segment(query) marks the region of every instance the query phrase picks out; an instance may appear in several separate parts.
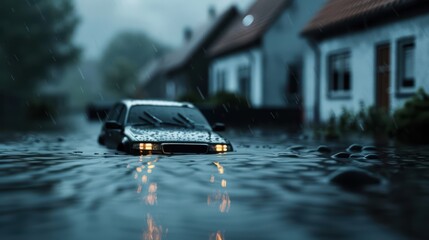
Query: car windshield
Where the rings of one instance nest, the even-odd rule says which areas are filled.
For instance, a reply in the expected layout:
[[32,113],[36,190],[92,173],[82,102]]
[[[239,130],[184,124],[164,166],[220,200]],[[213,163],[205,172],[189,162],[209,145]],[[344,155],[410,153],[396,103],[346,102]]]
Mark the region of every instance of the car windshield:
[[131,107],[129,113],[127,123],[127,125],[157,126],[170,127],[198,128],[203,128],[210,129],[209,125],[207,121],[200,111],[194,108],[179,107],[173,106],[158,106],[139,105]]

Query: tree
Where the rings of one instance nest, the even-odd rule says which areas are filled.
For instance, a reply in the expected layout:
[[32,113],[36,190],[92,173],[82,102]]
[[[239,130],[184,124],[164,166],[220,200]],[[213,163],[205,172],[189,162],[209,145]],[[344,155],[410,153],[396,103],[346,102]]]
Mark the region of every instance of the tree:
[[137,79],[137,74],[138,68],[129,61],[124,58],[118,58],[114,64],[108,69],[106,71],[105,76],[105,85],[108,90],[117,97],[131,97],[135,91],[135,86]]
[[63,67],[78,58],[80,50],[70,42],[72,37],[78,23],[78,19],[75,13],[74,7],[71,0],[0,0],[0,48],[0,91],[8,91],[12,90],[15,95],[25,95],[33,91],[40,81],[47,79],[52,74],[54,70]]
[[153,59],[160,56],[166,52],[166,47],[157,43],[143,33],[137,32],[122,32],[113,38],[103,53],[100,63],[100,69],[105,82],[104,86],[114,95],[118,97],[128,97],[132,94],[132,90],[137,82],[138,76],[138,72],[143,66],[147,64]]

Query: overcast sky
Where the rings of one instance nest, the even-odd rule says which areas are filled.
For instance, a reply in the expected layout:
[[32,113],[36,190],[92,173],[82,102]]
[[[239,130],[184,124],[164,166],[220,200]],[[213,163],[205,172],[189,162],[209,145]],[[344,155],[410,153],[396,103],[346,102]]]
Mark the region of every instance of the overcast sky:
[[195,27],[202,24],[208,20],[208,6],[214,6],[218,14],[234,3],[242,10],[247,9],[254,0],[75,0],[77,11],[81,18],[81,23],[76,34],[75,41],[85,49],[85,58],[93,59],[99,57],[103,50],[114,35],[121,31],[128,30],[134,30],[143,31],[153,38],[172,47],[179,47],[183,40],[182,33],[184,26]]

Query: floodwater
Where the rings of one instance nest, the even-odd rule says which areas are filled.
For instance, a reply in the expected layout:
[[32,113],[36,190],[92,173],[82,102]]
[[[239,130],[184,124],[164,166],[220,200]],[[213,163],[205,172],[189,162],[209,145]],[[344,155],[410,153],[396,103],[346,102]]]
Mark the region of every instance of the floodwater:
[[[377,159],[364,159],[365,151],[351,158],[332,158],[335,153],[346,151],[349,143],[316,142],[291,138],[281,132],[266,134],[262,131],[237,132],[231,131],[226,133],[235,147],[236,152],[220,155],[144,156],[130,156],[121,154],[98,145],[96,139],[101,124],[87,122],[83,119],[76,119],[73,126],[60,131],[22,133],[16,132],[0,132],[0,239],[7,239],[229,239],[428,239],[429,207],[429,150],[425,147],[381,147],[374,153]],[[350,189],[330,182],[334,175],[352,169],[361,169],[380,180],[377,184],[368,185],[357,189]],[[315,150],[321,143],[333,149],[331,153],[321,153]],[[371,142],[365,142],[361,145],[371,145]]]

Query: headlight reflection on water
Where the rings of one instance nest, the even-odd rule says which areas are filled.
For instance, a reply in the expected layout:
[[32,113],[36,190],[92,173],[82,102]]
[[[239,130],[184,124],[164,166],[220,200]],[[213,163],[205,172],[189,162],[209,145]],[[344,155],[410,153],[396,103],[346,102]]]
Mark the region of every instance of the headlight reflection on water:
[[[159,157],[154,158],[154,156],[149,155],[147,156],[139,156],[139,166],[135,167],[134,176],[138,183],[137,194],[145,195],[141,198],[146,206],[156,206],[158,199],[158,183],[150,181],[150,176],[156,168],[156,164],[159,160]],[[217,169],[217,174],[212,174],[209,179],[210,185],[216,186],[216,190],[211,194],[208,195],[207,200],[207,204],[216,208],[219,213],[224,214],[228,213],[231,207],[231,200],[227,190],[227,180],[222,176],[225,174],[225,170],[220,162],[213,162]],[[162,225],[156,223],[154,217],[148,212],[146,219],[146,227],[142,238],[145,240],[161,240],[163,236],[166,236],[168,229],[163,229]],[[225,238],[222,231],[211,232],[209,236],[209,240],[224,240]]]
[[[208,195],[207,199],[207,203],[209,206],[213,204],[219,205],[218,206],[219,212],[224,213],[225,213],[229,212],[231,205],[231,201],[228,193],[226,189],[227,187],[227,180],[226,180],[222,178],[220,182],[220,185],[221,189],[218,189],[215,193]],[[217,167],[219,175],[223,175],[225,173],[224,168],[219,162],[213,162],[213,164]],[[216,183],[214,174],[213,176],[212,174],[210,178],[210,183]]]
[[[135,168],[134,177],[138,181],[137,194],[146,193],[142,198],[145,204],[149,206],[153,206],[157,204],[157,197],[158,183],[150,181],[150,174],[152,174],[156,166],[156,164],[159,160],[158,156],[153,160],[153,156],[149,155],[145,156],[141,155],[139,157],[139,164],[142,164]],[[148,213],[146,219],[146,224],[147,226],[143,234],[142,239],[147,240],[162,240],[163,234],[167,233],[162,226],[157,224],[154,219],[152,215]]]

